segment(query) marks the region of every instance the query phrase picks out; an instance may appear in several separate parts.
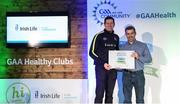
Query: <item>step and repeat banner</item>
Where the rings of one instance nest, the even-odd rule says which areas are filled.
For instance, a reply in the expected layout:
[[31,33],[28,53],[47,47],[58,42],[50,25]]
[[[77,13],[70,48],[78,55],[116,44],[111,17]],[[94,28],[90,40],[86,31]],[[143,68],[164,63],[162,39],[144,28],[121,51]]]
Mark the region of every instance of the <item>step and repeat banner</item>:
[[[137,33],[136,38],[141,41],[147,44],[153,58],[152,63],[145,65],[145,75],[146,79],[145,90],[145,102],[149,104],[155,103],[159,104],[180,103],[178,99],[180,92],[180,83],[178,82],[180,70],[179,69],[180,55],[179,57],[180,49],[179,45],[180,43],[180,9],[179,4],[180,6],[180,0],[144,0],[146,1],[140,0],[88,0],[87,7],[88,7],[87,11],[88,21],[88,49],[94,36],[94,35],[104,29],[103,21],[106,16],[111,16],[115,18],[115,30],[114,28],[115,33],[119,35],[120,39],[120,44],[126,41],[125,33],[124,30],[127,25],[131,25],[135,26]],[[95,92],[95,75],[93,61],[89,56],[88,58],[88,69],[89,91],[89,97],[91,104],[94,100]],[[114,92],[114,102],[118,103],[118,96],[122,99],[122,85],[118,86],[117,83]],[[133,102],[135,102],[135,94],[133,91]],[[119,78],[122,76],[119,74]],[[118,89],[120,91],[118,94]]]

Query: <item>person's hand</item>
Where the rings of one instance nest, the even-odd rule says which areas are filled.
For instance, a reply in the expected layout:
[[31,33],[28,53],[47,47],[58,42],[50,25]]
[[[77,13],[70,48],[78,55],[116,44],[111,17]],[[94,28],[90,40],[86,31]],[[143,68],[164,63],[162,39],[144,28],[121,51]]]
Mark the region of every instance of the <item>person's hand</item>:
[[105,63],[104,66],[104,67],[106,70],[110,70],[111,66],[109,64]]
[[137,52],[133,52],[131,56],[132,57],[136,58],[134,59],[139,59],[139,56]]

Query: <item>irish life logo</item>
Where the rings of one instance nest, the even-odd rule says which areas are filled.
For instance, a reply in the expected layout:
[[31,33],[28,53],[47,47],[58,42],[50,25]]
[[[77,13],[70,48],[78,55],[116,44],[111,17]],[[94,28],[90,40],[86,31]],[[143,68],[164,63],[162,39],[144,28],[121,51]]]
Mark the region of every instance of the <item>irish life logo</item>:
[[27,85],[23,84],[25,83],[16,82],[16,83],[11,84],[8,88],[6,92],[6,99],[9,104],[26,104],[30,103],[31,95],[31,93]]
[[19,27],[19,25],[17,23],[15,26],[15,30],[18,31]]

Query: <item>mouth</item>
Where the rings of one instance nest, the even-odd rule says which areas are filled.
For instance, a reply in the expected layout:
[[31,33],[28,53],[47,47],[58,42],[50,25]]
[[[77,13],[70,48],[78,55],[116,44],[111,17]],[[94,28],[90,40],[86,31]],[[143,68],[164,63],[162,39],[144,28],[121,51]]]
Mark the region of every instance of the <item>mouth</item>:
[[129,37],[129,38],[127,39],[131,41],[135,39],[133,37]]

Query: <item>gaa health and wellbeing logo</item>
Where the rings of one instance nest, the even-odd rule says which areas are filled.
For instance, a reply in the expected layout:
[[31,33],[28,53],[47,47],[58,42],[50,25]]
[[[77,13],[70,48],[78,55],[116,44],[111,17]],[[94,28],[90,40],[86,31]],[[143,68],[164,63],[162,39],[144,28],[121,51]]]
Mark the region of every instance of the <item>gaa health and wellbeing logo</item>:
[[14,82],[16,83],[11,84],[8,88],[6,92],[6,99],[9,104],[26,104],[30,103],[31,95],[31,93],[29,87],[23,83],[18,82]]
[[108,1],[107,0],[103,1],[99,2],[101,3],[96,3],[98,4],[94,7],[93,14],[94,19],[97,21],[97,24],[101,24],[102,26],[105,17],[110,16],[116,18],[129,18],[130,15],[129,14],[125,14],[121,11],[116,10],[117,8],[116,4],[111,2],[112,1]]

